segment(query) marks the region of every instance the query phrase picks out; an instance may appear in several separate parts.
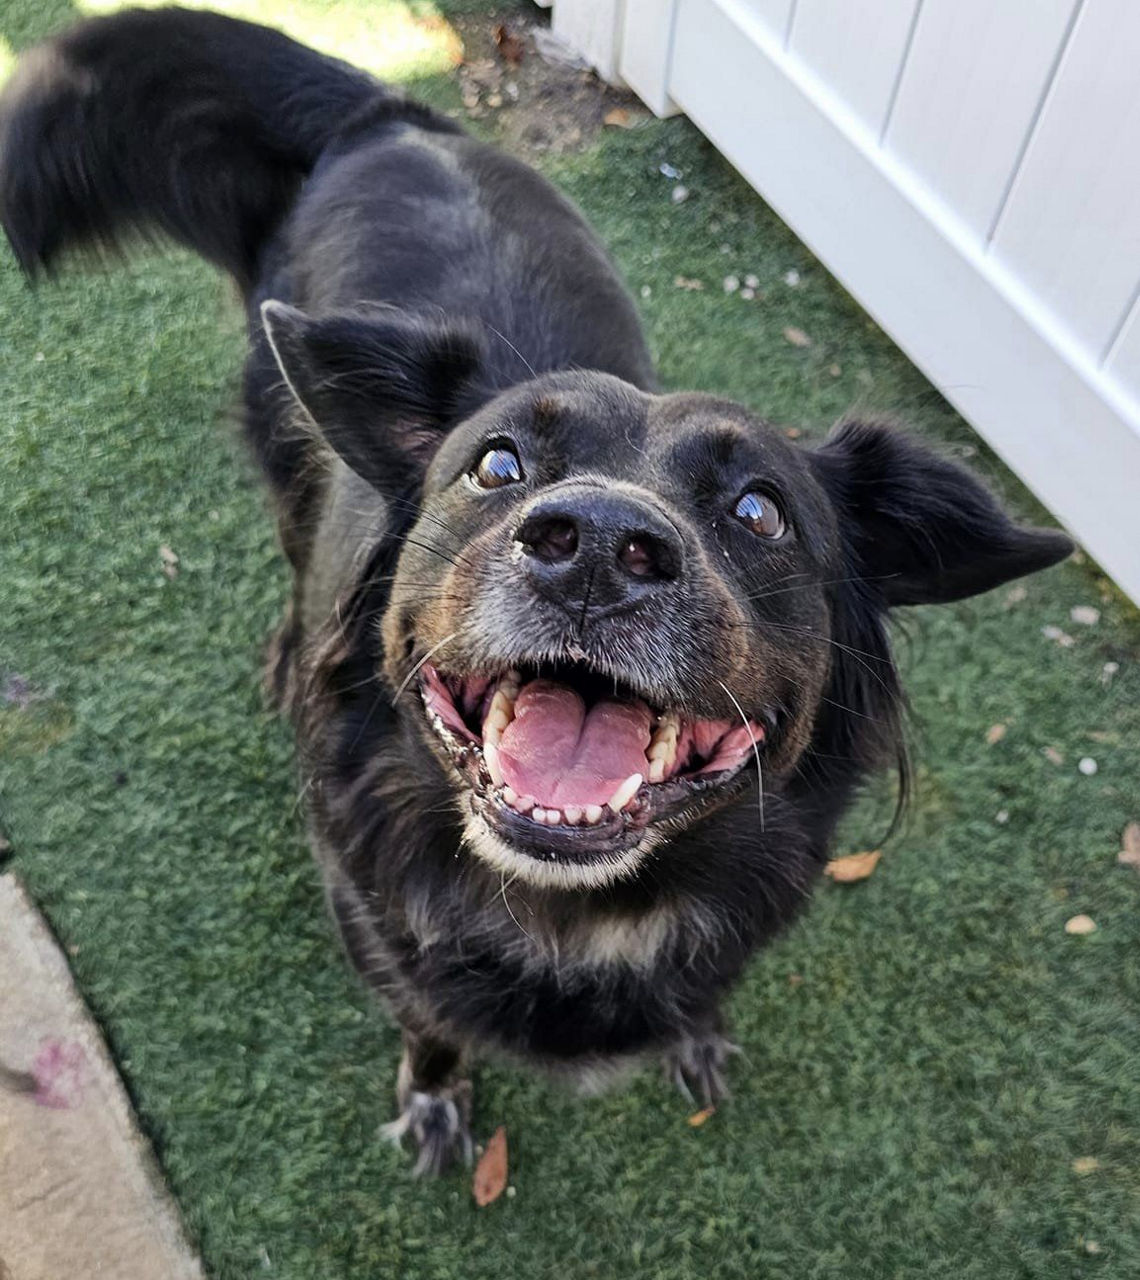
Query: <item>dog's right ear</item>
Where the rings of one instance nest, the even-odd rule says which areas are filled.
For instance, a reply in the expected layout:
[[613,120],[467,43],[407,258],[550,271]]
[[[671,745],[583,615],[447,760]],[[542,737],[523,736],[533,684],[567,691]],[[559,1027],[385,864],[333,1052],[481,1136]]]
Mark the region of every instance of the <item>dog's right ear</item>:
[[292,395],[325,441],[353,470],[384,495],[408,495],[418,490],[427,467],[451,425],[479,404],[478,376],[485,352],[484,336],[472,324],[452,319],[423,317],[392,307],[375,307],[314,318],[287,304],[272,300],[262,303],[261,316],[268,343]]

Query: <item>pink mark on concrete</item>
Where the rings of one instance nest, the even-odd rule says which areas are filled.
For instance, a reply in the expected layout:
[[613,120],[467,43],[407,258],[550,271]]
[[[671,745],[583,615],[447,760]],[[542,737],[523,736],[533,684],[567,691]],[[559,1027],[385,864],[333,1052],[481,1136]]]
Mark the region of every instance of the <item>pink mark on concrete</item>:
[[86,1056],[81,1044],[46,1037],[41,1043],[32,1065],[32,1074],[35,1081],[34,1101],[39,1105],[54,1109],[69,1109],[79,1105],[85,1088]]

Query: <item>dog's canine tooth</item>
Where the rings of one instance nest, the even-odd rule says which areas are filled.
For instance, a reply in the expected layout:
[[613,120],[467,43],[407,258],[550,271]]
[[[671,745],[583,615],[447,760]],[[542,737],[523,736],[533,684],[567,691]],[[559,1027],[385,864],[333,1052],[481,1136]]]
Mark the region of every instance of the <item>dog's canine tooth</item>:
[[514,718],[514,705],[515,697],[509,694],[502,685],[495,691],[486,718],[485,724],[497,728],[500,732],[506,728]]
[[517,793],[509,786],[504,786],[502,793],[502,798],[505,804],[514,808],[519,798]]
[[595,825],[601,821],[604,811],[603,806],[592,804],[585,807],[583,813],[585,822],[591,825]]
[[485,738],[483,746],[483,755],[485,764],[495,786],[501,788],[504,784],[504,777],[499,757],[497,744]]
[[520,672],[512,669],[501,679],[496,692],[496,698],[500,692],[512,703],[517,699],[521,687],[522,679]]
[[615,791],[607,802],[608,807],[616,813],[620,812],[632,799],[644,781],[643,774],[635,773],[627,778]]
[[674,763],[680,731],[680,719],[676,712],[669,711],[661,715],[646,752],[649,763],[648,775],[651,782],[659,782],[663,780],[666,772]]

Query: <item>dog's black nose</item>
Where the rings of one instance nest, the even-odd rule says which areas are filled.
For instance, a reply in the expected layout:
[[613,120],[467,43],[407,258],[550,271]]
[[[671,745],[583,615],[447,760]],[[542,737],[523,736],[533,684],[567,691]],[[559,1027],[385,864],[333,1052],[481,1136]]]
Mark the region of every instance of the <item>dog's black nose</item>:
[[543,595],[563,603],[601,608],[617,606],[679,577],[682,570],[683,552],[680,537],[671,522],[644,502],[628,494],[583,485],[538,497],[527,509],[513,537],[523,550],[522,566],[529,581]]

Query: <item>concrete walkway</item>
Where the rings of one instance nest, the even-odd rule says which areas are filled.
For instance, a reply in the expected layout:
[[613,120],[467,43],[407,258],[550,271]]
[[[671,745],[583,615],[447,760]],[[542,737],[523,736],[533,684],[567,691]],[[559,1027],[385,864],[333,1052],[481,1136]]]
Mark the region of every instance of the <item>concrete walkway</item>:
[[184,1238],[173,1203],[163,1187],[147,1145],[135,1125],[129,1102],[97,1029],[76,992],[64,956],[16,877],[0,875],[0,1280],[203,1280],[203,1271]]

